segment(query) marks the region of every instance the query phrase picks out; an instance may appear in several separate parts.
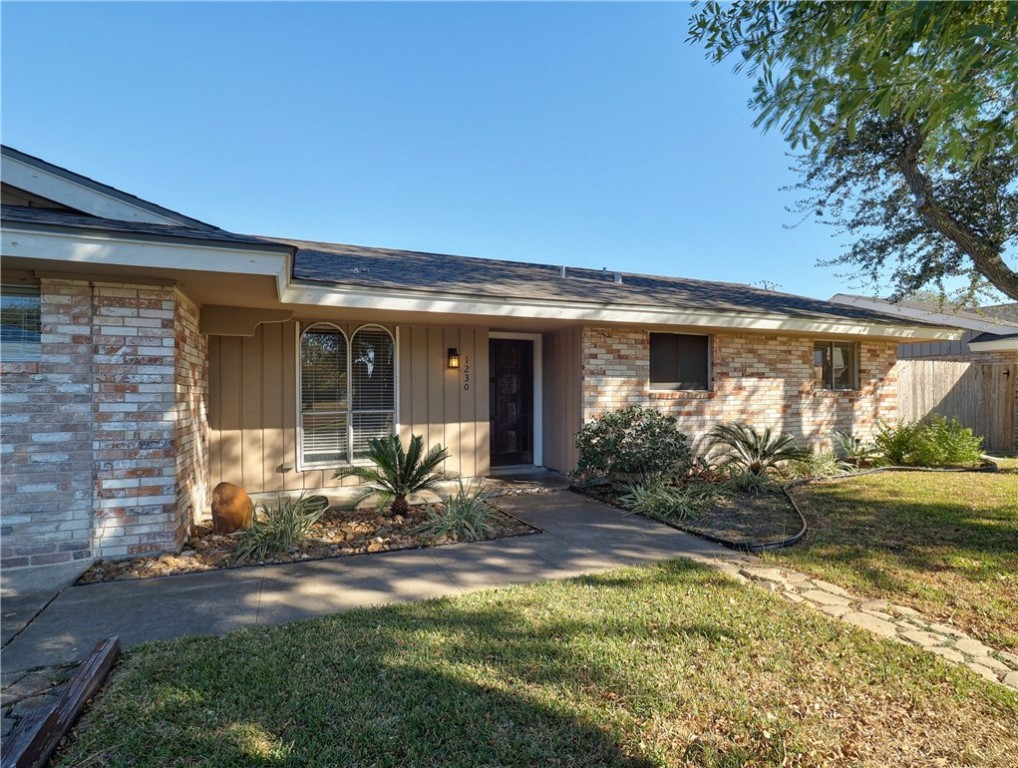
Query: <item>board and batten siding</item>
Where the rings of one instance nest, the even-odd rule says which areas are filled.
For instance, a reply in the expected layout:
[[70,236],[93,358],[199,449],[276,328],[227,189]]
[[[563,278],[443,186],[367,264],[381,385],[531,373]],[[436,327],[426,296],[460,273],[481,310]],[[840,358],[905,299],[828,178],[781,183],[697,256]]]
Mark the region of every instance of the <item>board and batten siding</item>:
[[[297,322],[261,324],[252,337],[209,336],[209,405],[211,486],[225,480],[242,486],[251,493],[312,491],[356,484],[355,479],[336,480],[332,470],[297,471]],[[413,433],[423,435],[428,447],[441,443],[451,448],[445,471],[465,477],[485,476],[489,468],[488,369],[488,331],[482,328],[400,326],[398,332],[399,369],[397,385],[399,389],[397,420],[405,444]],[[459,350],[462,366],[458,371],[447,367],[447,351],[451,346]],[[360,324],[336,323],[350,335]],[[284,472],[284,464],[293,468]]]
[[582,384],[580,376],[582,355],[582,328],[574,328],[543,335],[543,397],[544,401],[543,460],[546,467],[567,473],[576,467],[578,457],[575,445],[575,438],[582,425]]

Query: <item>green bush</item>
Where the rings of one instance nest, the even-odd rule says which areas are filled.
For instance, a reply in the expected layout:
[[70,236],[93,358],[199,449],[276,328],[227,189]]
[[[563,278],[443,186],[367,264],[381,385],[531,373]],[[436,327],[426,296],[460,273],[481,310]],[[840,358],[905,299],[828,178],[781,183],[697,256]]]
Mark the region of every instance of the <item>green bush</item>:
[[836,453],[841,460],[854,467],[862,467],[876,465],[880,460],[880,451],[874,443],[864,441],[846,432],[835,430],[834,435]]
[[833,477],[847,474],[853,471],[854,465],[838,457],[834,451],[825,451],[823,452],[811,453],[801,458],[788,462],[786,476],[793,478],[820,478]]
[[320,519],[330,504],[325,496],[312,496],[305,498],[302,494],[299,498],[287,497],[273,510],[264,504],[252,522],[252,527],[237,533],[234,554],[235,561],[242,562],[249,559],[262,560],[272,554],[285,552],[301,544],[307,537],[315,523]]
[[368,483],[355,501],[355,505],[372,496],[378,496],[378,509],[382,509],[391,501],[390,511],[394,515],[406,515],[409,508],[408,496],[426,490],[430,490],[448,477],[437,468],[449,455],[448,449],[440,445],[435,446],[425,454],[422,435],[412,435],[409,448],[405,450],[398,434],[368,440],[368,455],[373,465],[349,467],[335,472],[334,478],[354,476]]
[[728,424],[714,426],[709,435],[711,449],[720,455],[720,465],[733,470],[747,472],[757,475],[764,475],[770,469],[783,462],[802,459],[809,455],[809,451],[794,445],[794,438],[790,435],[774,435],[768,426],[760,433],[753,427],[741,422],[733,422]]
[[473,481],[465,486],[460,479],[456,494],[441,495],[442,508],[429,507],[425,521],[414,530],[433,541],[447,537],[453,537],[459,540],[478,541],[486,538],[494,532],[490,519],[493,509],[489,502],[495,493],[479,484],[475,487]]
[[928,422],[916,421],[904,421],[895,426],[882,425],[875,441],[885,460],[894,465],[932,467],[963,465],[977,463],[981,459],[983,438],[975,434],[955,419],[948,419],[941,415],[934,415]]
[[709,504],[724,492],[717,484],[695,482],[677,486],[671,485],[659,478],[655,478],[629,486],[629,490],[618,499],[619,503],[628,510],[652,518],[667,521],[679,521],[700,516]]
[[576,437],[576,446],[579,452],[578,466],[573,474],[578,478],[605,477],[611,478],[634,473],[675,477],[687,475],[692,463],[692,455],[686,435],[680,431],[676,417],[663,415],[651,407],[631,406],[625,409],[604,414],[585,425]]

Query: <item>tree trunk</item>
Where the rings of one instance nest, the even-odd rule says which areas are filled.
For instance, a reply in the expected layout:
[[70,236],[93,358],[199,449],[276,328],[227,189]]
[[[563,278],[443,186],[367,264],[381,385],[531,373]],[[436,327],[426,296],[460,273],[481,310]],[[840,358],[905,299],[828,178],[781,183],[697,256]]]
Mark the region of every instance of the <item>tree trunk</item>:
[[916,199],[916,205],[923,219],[932,227],[955,244],[970,257],[977,270],[997,288],[1011,298],[1018,300],[1018,274],[1005,264],[1000,249],[986,242],[960,222],[936,199],[932,185],[919,166],[919,154],[925,138],[922,133],[917,131],[915,136],[908,141],[904,149],[895,162]]
[[390,509],[393,516],[400,515],[406,515],[409,510],[409,505],[406,496],[402,495],[397,495],[393,500]]

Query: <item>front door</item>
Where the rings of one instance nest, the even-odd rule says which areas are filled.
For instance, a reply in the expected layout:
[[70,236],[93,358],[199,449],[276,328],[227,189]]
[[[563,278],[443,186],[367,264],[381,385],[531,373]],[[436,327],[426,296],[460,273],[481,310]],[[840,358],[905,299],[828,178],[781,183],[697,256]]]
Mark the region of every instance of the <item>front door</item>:
[[491,427],[491,465],[495,467],[528,464],[533,464],[533,342],[529,340],[507,339],[491,339],[489,343],[490,379],[489,415]]

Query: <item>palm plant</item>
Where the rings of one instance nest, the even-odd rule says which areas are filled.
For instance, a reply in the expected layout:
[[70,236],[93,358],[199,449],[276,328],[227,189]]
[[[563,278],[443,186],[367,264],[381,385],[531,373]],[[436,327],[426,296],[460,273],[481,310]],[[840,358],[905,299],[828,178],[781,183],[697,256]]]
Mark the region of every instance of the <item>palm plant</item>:
[[790,435],[774,435],[768,426],[761,432],[743,422],[733,422],[728,424],[714,426],[709,435],[713,449],[719,449],[721,453],[721,464],[730,469],[735,468],[760,476],[781,462],[801,459],[808,455],[808,451],[794,444],[794,438]]
[[409,508],[407,497],[412,494],[431,489],[447,477],[436,468],[448,457],[448,449],[438,444],[425,454],[422,435],[412,435],[409,448],[405,450],[398,434],[381,438],[368,439],[368,455],[373,465],[352,467],[336,472],[335,477],[355,476],[367,482],[367,486],[358,498],[357,503],[371,496],[379,496],[379,510],[391,501],[391,511],[393,515],[405,515]]

